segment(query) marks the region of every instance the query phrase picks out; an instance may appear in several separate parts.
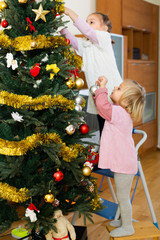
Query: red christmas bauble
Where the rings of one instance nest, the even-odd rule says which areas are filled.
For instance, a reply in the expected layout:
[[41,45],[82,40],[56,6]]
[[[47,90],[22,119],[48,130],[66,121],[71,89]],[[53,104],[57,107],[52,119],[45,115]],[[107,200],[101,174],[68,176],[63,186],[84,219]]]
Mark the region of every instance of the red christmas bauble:
[[66,38],[65,39],[66,43],[69,45],[70,44],[70,40]]
[[60,181],[62,180],[64,176],[63,172],[59,171],[58,171],[54,173],[53,176],[54,180],[59,182]]
[[80,132],[83,134],[87,134],[89,131],[89,126],[86,124],[81,124],[79,128]]
[[8,22],[5,20],[4,19],[1,23],[1,25],[4,29],[5,28],[8,26]]
[[39,74],[40,70],[39,63],[36,63],[35,66],[32,67],[30,71],[31,75],[34,77],[35,77]]

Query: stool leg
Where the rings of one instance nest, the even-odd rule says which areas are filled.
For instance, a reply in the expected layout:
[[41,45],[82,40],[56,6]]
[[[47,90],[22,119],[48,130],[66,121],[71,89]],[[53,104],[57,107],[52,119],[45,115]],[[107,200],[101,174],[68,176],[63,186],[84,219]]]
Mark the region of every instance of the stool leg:
[[138,160],[138,166],[139,172],[142,182],[145,193],[148,203],[152,217],[154,225],[156,222],[156,226],[157,224],[158,226],[157,221],[153,207],[152,203],[148,189],[147,185],[143,171],[141,164],[140,160],[139,162]]
[[101,189],[104,179],[105,176],[102,176],[101,182],[98,190],[98,193],[100,193]]

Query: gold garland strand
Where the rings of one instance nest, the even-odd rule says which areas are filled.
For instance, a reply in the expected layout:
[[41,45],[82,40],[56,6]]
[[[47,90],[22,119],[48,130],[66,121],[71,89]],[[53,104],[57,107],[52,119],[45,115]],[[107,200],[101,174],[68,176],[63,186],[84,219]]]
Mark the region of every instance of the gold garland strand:
[[[64,13],[65,9],[64,4],[60,5],[62,6],[56,5],[56,12],[60,13],[58,14]],[[59,2],[63,2],[61,1],[56,1]]]
[[83,152],[84,147],[79,144],[77,144],[66,146],[66,143],[62,141],[62,140],[59,135],[55,133],[51,133],[43,134],[38,133],[36,134],[31,135],[33,136],[28,136],[27,138],[20,141],[10,141],[2,139],[0,139],[0,154],[10,156],[19,156],[23,155],[27,153],[27,151],[32,150],[38,146],[40,143],[40,145],[44,144],[48,144],[52,142],[56,143],[57,144],[62,144],[62,146],[60,148],[61,152],[58,153],[58,156],[62,157],[64,161],[69,162],[70,162],[75,158],[77,158],[79,152]]
[[96,210],[101,208],[102,206],[100,199],[100,197],[98,193],[98,189],[97,184],[95,180],[89,180],[93,183],[94,187],[94,190],[95,196],[92,200],[90,204],[91,208],[92,206],[93,211],[97,211]]
[[55,94],[53,97],[50,95],[44,95],[40,97],[34,98],[30,97],[26,95],[18,95],[13,93],[9,93],[6,91],[1,91],[0,94],[0,104],[4,104],[18,109],[26,108],[32,110],[32,109],[36,111],[39,110],[47,109],[53,107],[51,106],[56,106],[62,109],[63,111],[74,110],[75,106],[75,104],[74,100],[69,100],[61,95],[56,96]]
[[63,2],[65,0],[54,0],[57,2]]
[[29,190],[25,188],[22,188],[18,190],[18,189],[5,183],[0,182],[0,198],[2,198],[6,200],[18,203],[22,202],[21,203],[26,201],[26,200],[30,198],[29,194]]
[[[49,47],[56,48],[59,46],[67,46],[68,44],[63,37],[59,36],[51,36],[39,35],[35,37],[34,37],[31,35],[21,36],[17,37],[14,39],[12,39],[2,31],[0,33],[0,45],[4,47],[5,48],[9,48],[11,47],[15,49],[15,51],[27,51],[36,49],[51,48]],[[79,69],[81,69],[82,64],[82,60],[80,56],[75,55],[71,50],[66,50],[66,51],[64,54],[65,56],[68,60],[70,65],[74,65]],[[36,47],[34,48],[32,47],[32,43],[34,42],[36,43]]]
[[71,52],[67,51],[69,52],[64,52],[64,56],[68,59],[69,64],[75,66],[79,69],[81,69],[82,65],[82,58],[81,57],[77,55],[72,52]]
[[68,45],[64,38],[60,36],[51,36],[39,35],[35,37],[34,37],[31,35],[21,36],[17,37],[14,39],[12,39],[2,31],[0,33],[0,44],[5,47],[7,48],[10,47],[15,48],[16,51],[26,51],[35,49],[35,48],[33,48],[31,43],[36,42],[36,50],[37,49],[48,48],[53,47],[55,48],[59,46],[66,46]]

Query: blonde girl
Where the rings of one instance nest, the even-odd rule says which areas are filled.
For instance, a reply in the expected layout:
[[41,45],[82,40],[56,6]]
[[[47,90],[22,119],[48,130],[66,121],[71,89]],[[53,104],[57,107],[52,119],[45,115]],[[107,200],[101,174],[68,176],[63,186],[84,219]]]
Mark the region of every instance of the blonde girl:
[[133,125],[133,121],[139,121],[142,117],[145,104],[146,93],[143,87],[142,87],[136,82],[132,80],[126,80],[117,87],[116,86],[110,96],[113,102],[113,104],[108,101],[108,91],[106,87],[107,79],[104,77],[99,77],[97,83],[100,88],[95,91],[94,101],[97,108],[98,114],[105,119],[105,121],[100,142],[100,149],[99,153],[100,155],[98,167],[104,169],[110,169],[114,174],[114,178],[118,202],[120,209],[121,217],[119,221],[113,222],[115,221],[110,222],[111,225],[117,227],[117,228],[110,232],[110,236],[115,237],[120,237],[132,235],[134,234],[134,229],[132,223],[132,207],[130,201],[130,192],[134,175],[137,173],[137,154],[135,149],[134,142],[132,136]]

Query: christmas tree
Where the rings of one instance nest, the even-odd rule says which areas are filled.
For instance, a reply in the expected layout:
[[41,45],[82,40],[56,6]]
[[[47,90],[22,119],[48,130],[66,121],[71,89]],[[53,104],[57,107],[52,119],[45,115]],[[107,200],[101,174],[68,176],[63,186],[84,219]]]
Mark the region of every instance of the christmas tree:
[[[47,234],[49,230],[54,228],[54,213],[58,208],[65,214],[73,211],[77,211],[85,217],[91,219],[91,213],[100,207],[100,203],[98,195],[95,181],[91,176],[91,166],[86,163],[87,158],[90,154],[90,146],[84,143],[84,138],[90,136],[88,125],[84,121],[84,112],[81,111],[85,104],[84,98],[79,95],[79,89],[83,87],[83,80],[77,76],[82,64],[80,57],[75,55],[67,39],[59,34],[58,28],[66,25],[62,20],[64,8],[64,3],[60,0],[45,0],[41,1],[27,0],[7,0],[0,2],[1,20],[2,31],[0,33],[0,150],[0,233],[9,228],[12,222],[18,219],[17,211],[18,206],[22,206],[29,211],[24,211],[25,219],[28,223],[30,229],[42,229],[44,234]],[[28,213],[34,209],[38,210],[34,214],[33,219]]]

